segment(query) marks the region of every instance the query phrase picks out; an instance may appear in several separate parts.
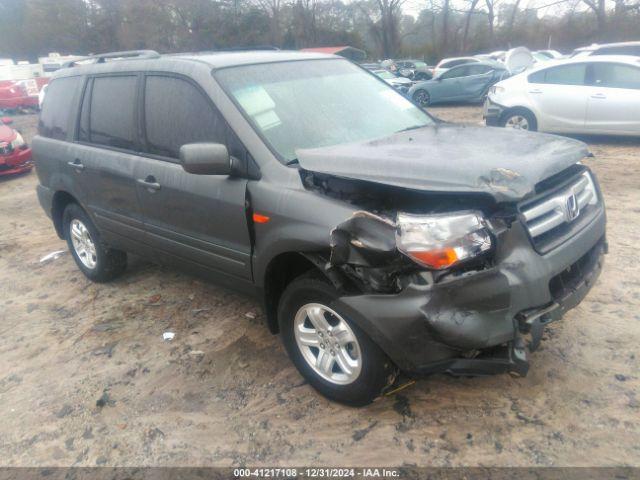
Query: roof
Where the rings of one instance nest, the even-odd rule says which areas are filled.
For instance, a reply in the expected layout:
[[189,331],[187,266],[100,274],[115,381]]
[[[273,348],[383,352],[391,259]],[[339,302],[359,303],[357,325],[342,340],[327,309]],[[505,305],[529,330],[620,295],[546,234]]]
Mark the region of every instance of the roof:
[[634,46],[640,46],[640,41],[630,41],[626,42],[620,42],[601,44],[593,44],[589,46],[581,47],[575,49],[574,52],[583,51],[591,51],[606,47]]
[[592,56],[576,57],[551,60],[538,64],[534,67],[525,71],[526,74],[545,69],[550,67],[578,63],[596,63],[607,62],[622,63],[634,66],[640,67],[640,57],[625,55],[600,55],[596,56]]
[[303,52],[310,52],[328,54],[339,55],[354,61],[360,62],[366,59],[366,52],[360,49],[350,46],[335,46],[333,47],[319,47],[307,48],[300,50]]
[[174,68],[178,65],[199,65],[209,70],[237,66],[257,64],[307,60],[336,59],[340,57],[319,53],[292,51],[252,50],[254,51],[208,52],[185,53],[161,55],[154,58],[135,57],[113,60],[102,63],[95,63],[76,66],[59,70],[55,73],[54,77],[73,75],[77,75],[81,73],[103,73],[107,72],[139,70],[143,71],[153,69]]
[[332,54],[336,55],[346,50],[357,50],[362,51],[362,50],[349,46],[334,46],[330,47],[318,47],[304,48],[299,51],[306,52],[312,52],[328,54]]

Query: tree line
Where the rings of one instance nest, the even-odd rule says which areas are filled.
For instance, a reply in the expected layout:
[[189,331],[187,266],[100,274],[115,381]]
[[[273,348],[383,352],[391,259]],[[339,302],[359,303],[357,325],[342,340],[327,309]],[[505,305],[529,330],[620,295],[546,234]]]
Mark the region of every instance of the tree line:
[[350,45],[366,50],[371,60],[407,56],[424,59],[432,63],[444,56],[485,52],[523,45],[533,49],[552,48],[565,51],[595,42],[640,39],[640,0],[410,0],[364,0],[0,0],[0,57],[32,60],[51,51],[66,54],[83,54],[136,49],[153,49],[162,52],[217,50],[263,46],[291,49],[319,46]]

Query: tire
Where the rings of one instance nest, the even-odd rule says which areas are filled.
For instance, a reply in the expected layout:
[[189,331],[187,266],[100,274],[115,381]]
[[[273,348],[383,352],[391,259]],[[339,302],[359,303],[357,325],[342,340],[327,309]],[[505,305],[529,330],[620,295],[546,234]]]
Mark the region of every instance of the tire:
[[86,212],[78,204],[72,203],[65,208],[63,215],[63,231],[70,252],[79,268],[86,277],[95,282],[107,282],[122,274],[126,268],[127,258],[126,253],[122,251],[108,248],[101,242],[99,232]]
[[429,93],[425,90],[421,89],[418,89],[413,95],[413,100],[416,104],[422,108],[428,107],[429,106],[431,101]]
[[501,118],[500,125],[505,128],[511,128],[520,130],[537,131],[537,121],[534,114],[528,110],[521,108],[517,108],[512,110],[508,110]]
[[[291,282],[284,291],[279,303],[278,318],[282,340],[290,358],[303,377],[320,393],[331,400],[351,406],[363,406],[373,401],[394,378],[396,369],[392,362],[368,336],[337,307],[331,305],[339,296],[335,288],[317,274],[305,274]],[[325,329],[316,329],[315,324],[322,323],[322,319],[326,320]],[[315,323],[311,323],[309,312],[314,312]],[[316,341],[315,346],[309,346],[310,341]],[[320,357],[327,362],[319,361]],[[324,330],[324,337],[320,336]],[[324,364],[325,368],[318,366]]]

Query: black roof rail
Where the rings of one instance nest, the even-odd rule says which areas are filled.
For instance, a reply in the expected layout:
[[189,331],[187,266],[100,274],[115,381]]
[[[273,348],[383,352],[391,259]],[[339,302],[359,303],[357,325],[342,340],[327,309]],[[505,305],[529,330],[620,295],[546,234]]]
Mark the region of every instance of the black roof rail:
[[64,63],[62,68],[72,67],[77,65],[80,62],[93,60],[93,63],[104,63],[108,59],[126,59],[130,58],[147,59],[159,58],[160,54],[156,51],[152,50],[129,50],[131,51],[110,52],[94,55],[84,57]]

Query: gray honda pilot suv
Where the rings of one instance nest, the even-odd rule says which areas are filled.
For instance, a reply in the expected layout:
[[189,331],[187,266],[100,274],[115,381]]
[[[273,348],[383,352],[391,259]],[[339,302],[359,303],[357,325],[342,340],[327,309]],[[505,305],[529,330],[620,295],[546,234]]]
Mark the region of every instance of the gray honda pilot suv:
[[327,397],[351,405],[364,405],[393,385],[399,372],[415,376],[439,372],[464,375],[510,372],[523,375],[528,371],[528,354],[538,346],[544,325],[559,318],[583,299],[599,275],[606,250],[604,206],[596,178],[580,160],[590,155],[583,143],[570,139],[534,133],[444,123],[430,116],[375,76],[340,57],[307,53],[266,51],[167,55],[143,50],[95,56],[58,71],[50,82],[33,148],[39,180],[38,197],[60,237],[66,240],[77,266],[91,281],[109,281],[124,272],[128,252],[189,270],[259,297],[263,301],[269,330],[280,333],[290,358],[308,382]]

